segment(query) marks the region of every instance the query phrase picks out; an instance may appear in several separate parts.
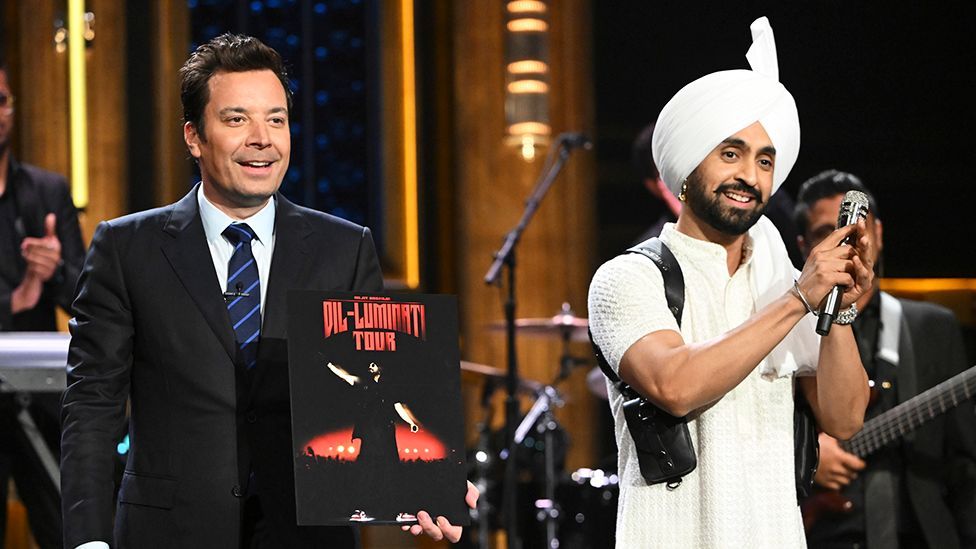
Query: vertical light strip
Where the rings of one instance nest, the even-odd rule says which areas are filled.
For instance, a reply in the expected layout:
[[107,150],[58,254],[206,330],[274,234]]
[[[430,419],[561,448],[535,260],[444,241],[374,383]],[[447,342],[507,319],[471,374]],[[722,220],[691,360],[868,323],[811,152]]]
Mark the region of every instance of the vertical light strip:
[[77,208],[86,208],[89,201],[88,158],[87,121],[86,68],[85,57],[84,22],[85,4],[84,0],[68,0],[68,41],[69,89],[69,131],[72,198]]
[[403,176],[405,259],[405,281],[408,287],[415,288],[420,285],[419,260],[419,219],[417,160],[416,100],[413,0],[401,0],[400,34],[401,38],[402,66],[403,152]]

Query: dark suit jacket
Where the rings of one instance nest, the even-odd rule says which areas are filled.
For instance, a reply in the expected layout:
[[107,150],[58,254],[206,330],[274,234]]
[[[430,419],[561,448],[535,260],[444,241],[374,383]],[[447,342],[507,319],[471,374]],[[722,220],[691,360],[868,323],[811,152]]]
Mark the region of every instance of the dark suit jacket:
[[268,522],[282,547],[344,547],[357,544],[351,528],[296,527],[286,340],[286,293],[292,289],[381,291],[382,276],[369,230],[329,215],[296,206],[277,195],[276,237],[267,292],[257,366],[245,376],[202,226],[194,190],[176,204],[99,224],[78,286],[68,366],[68,388],[63,399],[62,482],[66,547],[90,540],[113,540],[112,469],[116,442],[112,437],[123,420],[127,398],[131,397],[130,450],[118,500],[113,547],[159,548],[238,548],[242,506],[250,472]]
[[[973,399],[938,417],[906,436],[906,443],[902,445],[906,464],[906,485],[912,507],[930,547],[944,549],[959,547],[976,547],[976,418]],[[900,361],[897,367],[898,401],[903,402],[965,369],[966,361],[958,322],[948,309],[934,304],[902,299],[903,319],[899,348]]]
[[10,301],[11,293],[20,283],[24,275],[24,269],[15,258],[0,258],[0,331],[56,331],[55,306],[61,306],[65,311],[69,309],[83,261],[85,251],[78,222],[77,211],[71,199],[67,182],[63,176],[26,164],[18,163],[11,157],[9,168],[6,193],[12,193],[24,236],[42,237],[45,231],[44,220],[47,213],[55,213],[57,218],[56,229],[62,248],[63,266],[45,286],[40,301],[34,309],[11,316]]

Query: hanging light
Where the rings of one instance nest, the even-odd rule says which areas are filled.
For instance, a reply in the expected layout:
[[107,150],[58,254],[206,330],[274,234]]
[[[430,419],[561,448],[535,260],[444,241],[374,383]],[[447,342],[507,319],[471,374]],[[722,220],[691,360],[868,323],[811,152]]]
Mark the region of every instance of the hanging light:
[[535,158],[537,148],[548,145],[551,134],[548,105],[549,80],[548,23],[548,5],[544,0],[513,0],[506,3],[506,143],[519,148],[522,156],[528,162]]

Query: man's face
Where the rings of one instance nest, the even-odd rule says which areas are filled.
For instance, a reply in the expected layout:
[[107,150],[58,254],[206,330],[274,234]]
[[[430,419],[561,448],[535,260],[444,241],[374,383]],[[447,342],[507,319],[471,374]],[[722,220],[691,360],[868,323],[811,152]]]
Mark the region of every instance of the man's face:
[[259,208],[277,191],[287,170],[290,156],[290,137],[286,95],[281,83],[270,69],[244,72],[216,73],[209,81],[209,101],[205,107],[203,116],[205,136],[200,134],[191,122],[184,125],[184,136],[190,153],[198,160],[206,197],[223,210]]
[[[12,131],[14,118],[13,111],[5,107],[0,107],[0,154],[6,151]],[[12,91],[10,88],[7,75],[5,70],[0,70],[0,95],[4,96],[8,102],[12,101]]]
[[[837,227],[837,222],[841,204],[845,194],[838,194],[831,197],[823,198],[810,205],[808,216],[807,228],[805,234],[798,237],[798,245],[805,258],[809,255],[810,251],[834,231]],[[871,250],[874,256],[869,258],[873,264],[878,265],[878,259],[883,245],[881,221],[876,218],[870,211],[865,221],[867,235],[871,243]]]
[[686,203],[695,216],[720,232],[735,236],[741,235],[754,225],[764,211],[772,190],[775,150],[768,135],[762,126],[757,122],[726,139],[703,160],[687,180]]

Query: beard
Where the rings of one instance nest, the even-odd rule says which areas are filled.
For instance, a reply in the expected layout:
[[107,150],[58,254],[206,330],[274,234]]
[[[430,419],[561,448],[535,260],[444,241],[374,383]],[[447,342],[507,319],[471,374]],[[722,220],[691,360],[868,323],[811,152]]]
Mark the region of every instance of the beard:
[[[721,184],[710,196],[706,191],[704,183],[695,171],[687,179],[686,204],[693,212],[707,224],[721,233],[733,236],[740,236],[749,230],[763,214],[766,208],[766,204],[762,199],[761,195],[755,188],[740,182]],[[730,207],[722,202],[722,194],[728,191],[733,191],[739,194],[754,197],[754,207],[750,209]]]

